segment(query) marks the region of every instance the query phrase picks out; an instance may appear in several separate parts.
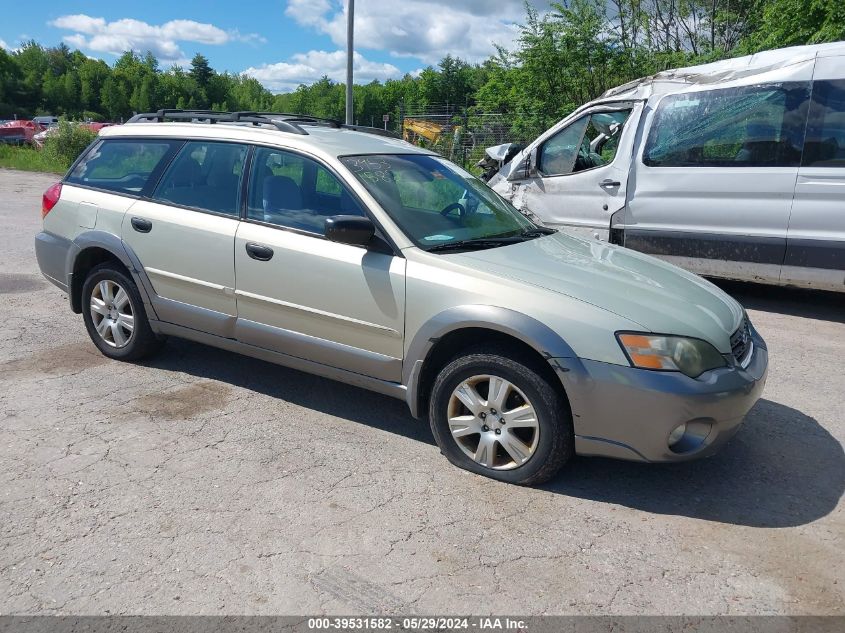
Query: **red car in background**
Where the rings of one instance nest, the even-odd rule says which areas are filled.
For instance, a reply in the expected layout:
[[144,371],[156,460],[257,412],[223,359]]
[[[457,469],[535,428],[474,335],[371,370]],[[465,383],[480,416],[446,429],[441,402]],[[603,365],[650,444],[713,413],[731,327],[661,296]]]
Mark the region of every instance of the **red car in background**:
[[[39,132],[33,136],[32,143],[38,148],[42,147],[46,138],[57,131],[59,126],[51,126]],[[95,133],[98,133],[102,128],[114,125],[116,125],[112,123],[87,122],[83,123],[72,123],[72,125],[78,125]]]
[[16,145],[29,145],[34,144],[34,139],[35,135],[45,131],[45,128],[37,122],[29,120],[14,120],[0,124],[0,143]]

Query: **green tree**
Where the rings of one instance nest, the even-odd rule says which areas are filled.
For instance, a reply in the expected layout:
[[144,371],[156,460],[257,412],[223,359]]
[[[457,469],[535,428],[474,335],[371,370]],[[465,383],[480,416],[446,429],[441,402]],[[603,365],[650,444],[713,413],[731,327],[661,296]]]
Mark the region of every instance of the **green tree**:
[[106,113],[111,120],[117,120],[122,119],[130,113],[129,101],[125,91],[125,87],[118,77],[112,74],[105,81],[101,90],[101,103],[102,111]]
[[86,58],[80,66],[78,71],[80,83],[79,100],[79,109],[83,111],[91,111],[102,112],[101,97],[101,93],[105,80],[111,75],[111,68],[104,62],[100,60],[94,60]]
[[200,89],[205,90],[208,86],[211,79],[214,75],[214,71],[210,67],[208,59],[200,53],[196,53],[191,62],[190,74]]
[[787,46],[845,40],[845,3],[841,0],[769,0],[763,4],[759,28],[749,35],[744,44],[744,51],[753,52]]

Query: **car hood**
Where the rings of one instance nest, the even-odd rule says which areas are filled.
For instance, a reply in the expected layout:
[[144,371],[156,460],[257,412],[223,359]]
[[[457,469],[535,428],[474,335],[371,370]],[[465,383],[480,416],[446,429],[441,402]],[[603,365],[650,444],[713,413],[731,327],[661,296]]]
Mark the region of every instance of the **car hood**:
[[717,287],[698,276],[653,257],[599,241],[586,240],[559,232],[554,234],[508,246],[450,255],[453,262],[575,298],[616,314],[640,325],[644,331],[691,336],[707,340],[723,353],[730,353],[729,336],[738,328],[744,313],[740,305]]

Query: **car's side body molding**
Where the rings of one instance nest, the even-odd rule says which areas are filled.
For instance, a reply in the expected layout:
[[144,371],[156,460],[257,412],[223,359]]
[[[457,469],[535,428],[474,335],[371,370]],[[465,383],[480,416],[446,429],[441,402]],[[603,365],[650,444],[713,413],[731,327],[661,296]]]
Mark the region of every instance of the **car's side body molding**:
[[161,321],[151,322],[154,331],[164,335],[179,337],[280,365],[334,380],[400,399],[405,399],[406,387],[400,384],[379,379],[349,371],[325,364],[257,346],[178,325]]

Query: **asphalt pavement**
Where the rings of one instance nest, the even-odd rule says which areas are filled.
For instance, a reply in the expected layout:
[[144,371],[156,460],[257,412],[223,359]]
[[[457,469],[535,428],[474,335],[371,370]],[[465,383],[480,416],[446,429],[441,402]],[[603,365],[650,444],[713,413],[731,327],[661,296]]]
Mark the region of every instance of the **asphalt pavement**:
[[170,340],[160,356],[138,365],[110,361],[98,353],[62,292],[42,279],[34,257],[33,237],[40,227],[40,196],[56,177],[0,170],[0,614],[698,614],[845,614],[845,525],[842,497],[845,486],[845,296],[732,283],[722,285],[744,304],[770,347],[770,378],[764,394],[731,444],[709,460],[673,465],[652,465],[577,457],[553,482],[535,490],[502,484],[453,468],[434,446],[427,424],[412,419],[401,401],[189,342]]

